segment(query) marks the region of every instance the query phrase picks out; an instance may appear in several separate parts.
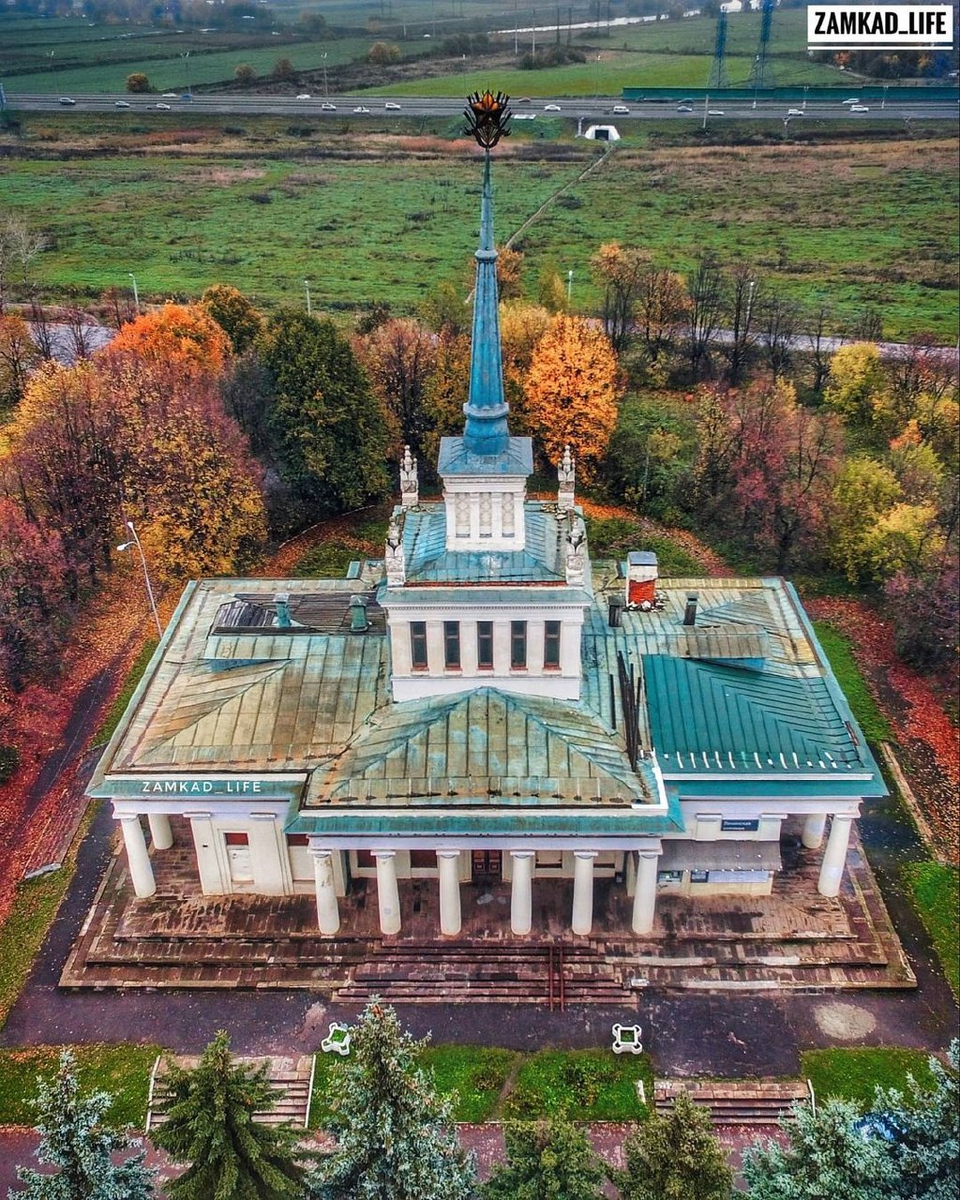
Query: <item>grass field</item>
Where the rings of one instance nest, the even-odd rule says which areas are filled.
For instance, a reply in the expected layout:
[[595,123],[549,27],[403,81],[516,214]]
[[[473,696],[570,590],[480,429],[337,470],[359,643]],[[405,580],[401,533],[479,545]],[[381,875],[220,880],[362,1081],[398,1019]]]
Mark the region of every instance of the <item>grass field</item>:
[[906,865],[903,871],[910,896],[932,938],[946,977],[955,995],[960,999],[960,872],[957,867],[933,862],[925,862]]
[[817,636],[856,719],[868,741],[874,743],[891,738],[890,726],[871,693],[854,659],[850,642],[830,624],[822,621],[814,621],[814,626]]
[[[33,117],[0,139],[16,151],[0,175],[0,210],[13,210],[50,237],[38,271],[52,299],[71,286],[87,296],[126,282],[133,270],[144,298],[195,297],[212,282],[230,282],[267,305],[301,301],[303,277],[308,277],[317,308],[349,308],[384,299],[399,311],[412,311],[438,278],[468,279],[477,233],[479,173],[476,157],[464,144],[430,134],[409,121],[406,134],[345,136],[347,124],[252,119],[239,126],[198,121],[185,130],[158,113],[149,126],[120,120],[101,127]],[[526,294],[533,296],[544,263],[573,271],[573,307],[590,312],[599,300],[589,273],[589,258],[605,240],[645,246],[659,264],[685,271],[704,248],[726,262],[744,261],[801,307],[827,303],[838,327],[870,305],[880,310],[888,339],[927,329],[946,341],[954,337],[958,301],[953,282],[956,195],[955,145],[950,139],[746,147],[659,146],[650,133],[637,133],[583,183],[574,182],[598,151],[582,143],[540,144],[515,136],[494,169],[497,232],[502,242],[565,184],[575,184],[524,236]]]
[[921,1086],[930,1086],[931,1080],[928,1063],[930,1055],[924,1051],[897,1047],[864,1048],[852,1047],[802,1052],[801,1058],[801,1073],[812,1083],[818,1100],[833,1096],[855,1101],[867,1110],[871,1107],[876,1086],[906,1091],[906,1074],[911,1072]]
[[[161,1048],[154,1045],[90,1045],[72,1047],[76,1060],[82,1094],[101,1089],[111,1093],[115,1097],[107,1115],[111,1124],[123,1127],[130,1126],[142,1131],[145,1120],[150,1071]],[[51,1078],[59,1065],[60,1046],[34,1046],[22,1048],[0,1048],[0,1124],[32,1125],[35,1117],[30,1101],[37,1093],[37,1077]]]

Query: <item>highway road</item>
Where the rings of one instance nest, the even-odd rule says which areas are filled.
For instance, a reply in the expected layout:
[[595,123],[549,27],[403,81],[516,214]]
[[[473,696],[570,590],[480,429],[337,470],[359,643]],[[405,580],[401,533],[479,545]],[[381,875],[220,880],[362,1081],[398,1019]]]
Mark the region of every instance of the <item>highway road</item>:
[[[462,113],[464,98],[421,98],[402,96],[341,95],[300,99],[295,97],[251,94],[197,94],[189,101],[177,96],[141,96],[126,94],[76,94],[68,97],[76,103],[64,106],[55,94],[19,94],[7,92],[7,104],[11,110],[108,113],[158,117],[187,114],[317,116],[331,120],[417,117],[454,118]],[[960,112],[957,102],[929,101],[865,102],[865,112],[850,112],[851,106],[832,102],[810,102],[801,115],[790,115],[784,101],[726,102],[719,99],[708,106],[707,123],[728,120],[777,120],[795,122],[854,120],[862,122],[890,121],[957,120]],[[519,120],[571,119],[611,123],[669,119],[703,123],[703,102],[692,103],[690,112],[679,112],[677,102],[622,102],[619,98],[601,97],[561,98],[513,99],[510,105]],[[628,108],[627,112],[614,113],[614,105]],[[558,105],[559,111],[547,111],[547,105]],[[848,98],[857,96],[853,89]]]

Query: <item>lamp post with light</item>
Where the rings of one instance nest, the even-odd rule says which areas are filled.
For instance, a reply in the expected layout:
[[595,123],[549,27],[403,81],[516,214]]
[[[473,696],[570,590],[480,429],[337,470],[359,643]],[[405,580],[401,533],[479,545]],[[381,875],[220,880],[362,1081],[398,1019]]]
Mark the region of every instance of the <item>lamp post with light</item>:
[[304,279],[303,283],[304,283],[306,299],[306,310],[308,316],[312,315],[312,305],[310,287],[310,279]]
[[134,299],[135,312],[139,316],[140,312],[139,305],[138,288],[136,278],[132,272],[128,272],[128,275],[132,282],[133,295]]
[[569,309],[571,303],[572,289],[573,270],[569,269],[567,273],[567,304]]
[[132,536],[130,540],[117,545],[117,551],[124,551],[135,547],[139,555],[142,567],[146,589],[152,614],[157,628],[158,637],[162,638],[163,631],[158,612],[144,552],[132,520],[128,520],[124,523]]

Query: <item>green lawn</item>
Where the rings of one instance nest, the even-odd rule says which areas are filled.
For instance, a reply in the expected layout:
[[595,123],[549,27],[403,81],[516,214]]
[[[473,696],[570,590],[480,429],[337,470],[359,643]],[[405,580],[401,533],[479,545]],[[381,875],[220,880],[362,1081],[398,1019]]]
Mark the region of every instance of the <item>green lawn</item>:
[[503,1107],[502,1116],[523,1119],[556,1116],[585,1121],[634,1121],[644,1115],[644,1109],[639,1100],[636,1087],[637,1079],[644,1082],[647,1098],[652,1097],[653,1077],[649,1061],[645,1055],[614,1055],[608,1049],[567,1050],[543,1050],[527,1058],[522,1065],[514,1087]]
[[929,1053],[919,1050],[895,1047],[857,1048],[836,1048],[803,1052],[801,1058],[803,1076],[812,1082],[816,1096],[820,1100],[832,1095],[855,1101],[868,1108],[873,1104],[875,1087],[890,1087],[905,1091],[907,1072],[912,1073],[921,1085],[930,1085],[931,1078],[928,1066]]
[[[72,287],[82,296],[129,283],[127,271],[135,271],[142,299],[195,298],[212,282],[229,282],[265,304],[302,301],[302,279],[308,275],[317,308],[351,310],[384,299],[397,311],[413,311],[437,279],[466,280],[477,235],[479,172],[474,155],[435,136],[418,137],[412,122],[399,138],[348,146],[339,124],[243,120],[246,137],[203,122],[177,129],[178,118],[158,114],[140,133],[104,133],[95,144],[120,151],[111,155],[46,157],[64,127],[45,118],[29,118],[19,152],[37,146],[45,157],[11,157],[0,175],[0,208],[18,212],[49,237],[38,271],[52,299]],[[703,249],[726,262],[746,262],[798,307],[827,303],[839,325],[872,304],[882,313],[887,338],[927,329],[944,339],[951,337],[958,307],[955,291],[946,290],[954,242],[955,147],[945,142],[841,144],[779,148],[645,148],[624,144],[606,164],[548,208],[523,238],[525,292],[533,298],[544,263],[574,271],[574,307],[591,312],[599,301],[588,261],[605,240],[645,246],[658,264],[687,271]],[[499,160],[495,173],[496,224],[503,242],[544,202],[578,177],[597,152],[581,143],[539,146],[514,138],[519,154]]]
[[815,621],[813,625],[818,638],[857,721],[869,741],[874,742],[891,739],[891,732],[889,724],[877,705],[854,659],[849,640],[827,622]]
[[910,896],[932,938],[947,979],[955,995],[960,999],[960,870],[955,866],[929,862],[905,865],[903,872]]
[[[144,1128],[150,1073],[161,1047],[153,1045],[94,1045],[72,1046],[77,1062],[80,1083],[83,1091],[106,1090],[115,1096],[108,1114],[111,1124]],[[59,1062],[60,1046],[37,1046],[24,1048],[0,1048],[0,1124],[32,1125],[35,1114],[29,1102],[36,1094],[37,1076],[49,1077],[55,1073]]]
[[[437,1045],[426,1048],[421,1064],[434,1076],[439,1093],[454,1096],[454,1118],[459,1122],[477,1123],[496,1117],[533,1118],[562,1115],[578,1120],[630,1121],[642,1118],[645,1110],[637,1098],[636,1080],[643,1079],[648,1097],[652,1095],[652,1073],[647,1056],[614,1055],[608,1050],[542,1051],[531,1056],[500,1048],[464,1045]],[[335,1091],[339,1061],[334,1055],[318,1054],[313,1105],[310,1116],[310,1127],[322,1127],[331,1114],[325,1096]],[[515,1082],[502,1104],[497,1102],[505,1082],[519,1064]]]

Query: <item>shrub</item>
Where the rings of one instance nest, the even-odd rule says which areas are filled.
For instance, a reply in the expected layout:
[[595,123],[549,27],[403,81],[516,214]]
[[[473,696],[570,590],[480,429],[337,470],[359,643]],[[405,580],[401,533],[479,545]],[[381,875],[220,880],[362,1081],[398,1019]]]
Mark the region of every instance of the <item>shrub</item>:
[[20,764],[20,757],[19,750],[14,745],[0,744],[0,785],[8,782],[16,772]]

